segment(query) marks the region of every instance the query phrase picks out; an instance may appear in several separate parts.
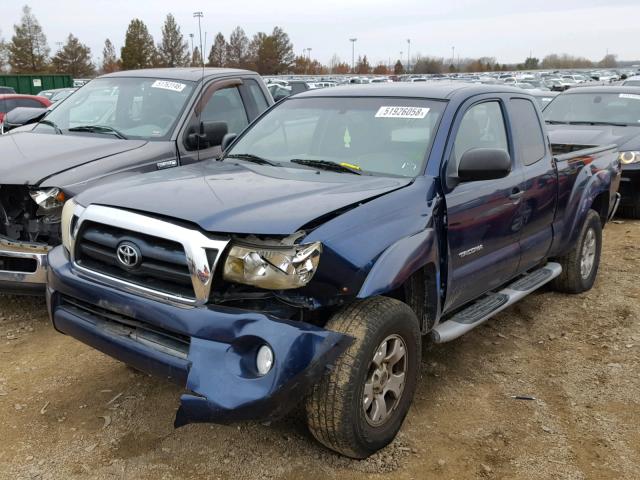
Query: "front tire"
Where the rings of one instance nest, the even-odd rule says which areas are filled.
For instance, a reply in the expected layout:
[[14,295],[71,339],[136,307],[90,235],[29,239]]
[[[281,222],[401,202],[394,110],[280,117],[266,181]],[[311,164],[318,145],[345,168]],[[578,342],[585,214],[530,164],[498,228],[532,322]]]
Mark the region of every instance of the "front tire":
[[562,257],[555,259],[562,265],[562,273],[551,283],[555,289],[562,292],[575,294],[590,290],[595,282],[600,261],[602,242],[602,225],[599,215],[593,210],[589,210],[577,241],[570,251]]
[[390,443],[398,432],[410,407],[417,383],[421,351],[421,336],[418,320],[411,308],[397,300],[385,297],[374,297],[369,299],[357,301],[341,310],[328,321],[326,328],[351,336],[354,340],[350,347],[339,357],[334,366],[315,386],[306,403],[307,420],[310,431],[317,440],[329,448],[344,455],[359,459],[365,458]]

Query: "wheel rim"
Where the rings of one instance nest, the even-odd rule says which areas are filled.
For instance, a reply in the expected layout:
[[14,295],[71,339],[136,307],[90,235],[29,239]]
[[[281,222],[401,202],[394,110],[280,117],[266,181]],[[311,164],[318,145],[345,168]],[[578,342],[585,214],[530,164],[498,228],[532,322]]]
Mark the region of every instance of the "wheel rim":
[[586,280],[591,274],[595,262],[596,250],[596,237],[595,232],[591,227],[587,232],[584,240],[580,262],[581,277]]
[[385,423],[392,415],[398,406],[404,390],[407,365],[407,349],[404,340],[398,335],[394,334],[387,337],[376,350],[370,364],[364,388],[363,399],[363,406],[366,419],[369,425],[377,427]]

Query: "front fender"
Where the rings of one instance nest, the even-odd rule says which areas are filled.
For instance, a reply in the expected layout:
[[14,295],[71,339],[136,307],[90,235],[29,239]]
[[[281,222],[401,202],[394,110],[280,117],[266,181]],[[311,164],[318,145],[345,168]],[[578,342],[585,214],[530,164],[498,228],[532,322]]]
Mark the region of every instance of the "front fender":
[[[404,238],[387,248],[377,260],[367,276],[358,294],[358,298],[365,298],[388,293],[401,287],[414,273],[428,265],[433,265],[436,276],[435,286],[440,285],[439,253],[436,230],[432,228],[427,228],[415,234]],[[440,298],[437,294],[427,298]]]

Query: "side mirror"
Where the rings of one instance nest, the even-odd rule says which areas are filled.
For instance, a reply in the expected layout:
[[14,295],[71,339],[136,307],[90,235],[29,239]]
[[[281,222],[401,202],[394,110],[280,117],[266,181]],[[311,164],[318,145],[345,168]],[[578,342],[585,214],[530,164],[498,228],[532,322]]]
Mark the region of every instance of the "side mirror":
[[469,150],[463,154],[458,167],[458,178],[464,182],[499,179],[505,177],[511,172],[511,159],[509,153],[502,149],[477,148]]
[[48,108],[17,107],[6,113],[4,120],[3,129],[5,132],[17,127],[38,122],[48,112]]
[[217,146],[221,146],[223,139],[228,132],[228,126],[227,122],[219,121],[213,121],[209,122],[200,122],[200,133],[190,133],[187,138],[187,142],[190,149],[196,150],[208,148]]
[[227,150],[227,149],[234,141],[238,136],[236,133],[228,133],[224,135],[224,136],[221,143],[221,148],[223,152]]

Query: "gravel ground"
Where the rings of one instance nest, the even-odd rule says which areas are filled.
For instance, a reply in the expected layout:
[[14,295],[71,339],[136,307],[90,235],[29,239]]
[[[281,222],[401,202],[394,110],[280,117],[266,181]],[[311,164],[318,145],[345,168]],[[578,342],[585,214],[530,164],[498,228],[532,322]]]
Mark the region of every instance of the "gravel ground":
[[[595,289],[585,294],[570,296],[543,291],[533,295],[466,336],[450,344],[424,347],[420,380],[414,405],[396,441],[366,461],[353,461],[334,454],[312,441],[300,411],[275,424],[191,425],[174,431],[172,423],[181,389],[137,372],[55,331],[48,324],[43,300],[0,296],[0,478],[73,479],[77,478],[132,479],[210,478],[215,479],[378,479],[387,478],[402,479],[640,479],[640,281],[640,222],[623,221],[606,228],[602,265]],[[516,400],[512,395],[531,395],[536,400]]]

